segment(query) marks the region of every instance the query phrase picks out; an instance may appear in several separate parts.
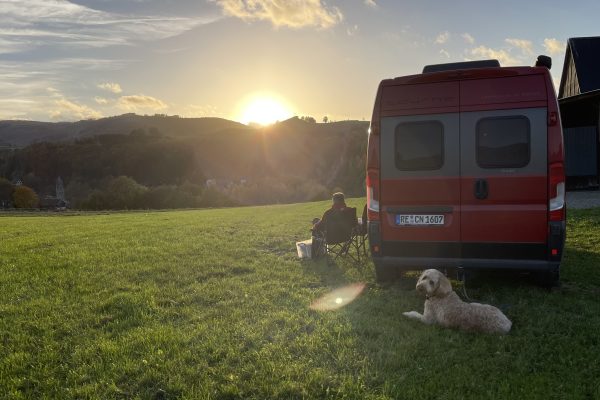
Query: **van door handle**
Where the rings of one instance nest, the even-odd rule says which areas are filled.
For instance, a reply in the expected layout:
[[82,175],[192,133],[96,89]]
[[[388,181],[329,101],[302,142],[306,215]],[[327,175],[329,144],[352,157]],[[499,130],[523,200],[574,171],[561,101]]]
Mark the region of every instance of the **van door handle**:
[[487,198],[488,196],[488,183],[486,179],[478,179],[475,181],[474,188],[474,194],[476,198],[482,200]]

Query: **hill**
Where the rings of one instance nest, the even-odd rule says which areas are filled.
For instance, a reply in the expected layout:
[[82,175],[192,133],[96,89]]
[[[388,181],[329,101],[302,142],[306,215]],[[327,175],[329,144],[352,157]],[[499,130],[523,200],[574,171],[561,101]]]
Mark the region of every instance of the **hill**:
[[[1,217],[0,288],[0,392],[17,399],[302,399],[529,399],[591,399],[599,397],[600,317],[600,275],[596,272],[600,259],[599,210],[573,210],[569,215],[569,230],[562,271],[563,288],[548,291],[532,285],[519,275],[486,274],[468,283],[467,292],[474,300],[501,306],[513,323],[513,330],[506,336],[471,334],[421,324],[401,316],[403,311],[422,310],[424,300],[414,289],[414,276],[392,286],[376,285],[371,261],[358,265],[346,260],[301,262],[295,256],[294,242],[307,238],[309,221],[326,207],[328,202],[289,205],[202,210],[49,216]],[[315,311],[309,305],[337,288],[359,282],[367,284],[361,295],[342,309]],[[349,200],[352,206],[361,207],[365,198]]]
[[[195,207],[203,205],[288,203],[327,198],[334,191],[341,190],[350,195],[364,195],[365,160],[368,122],[352,121],[317,123],[294,118],[266,127],[253,127],[218,118],[203,118],[191,119],[161,116],[146,117],[129,114],[117,117],[70,123],[50,123],[15,121],[3,121],[0,125],[0,140],[13,146],[28,143],[25,147],[0,151],[0,175],[13,181],[20,180],[42,195],[52,194],[58,177],[62,177],[68,198],[76,207],[97,208],[149,208]],[[161,195],[179,199],[158,201],[138,198],[127,202],[89,199],[94,191],[109,192],[114,190],[113,180],[122,175],[145,187],[133,186],[128,189],[140,194],[161,186]],[[187,183],[186,193],[172,192]],[[210,189],[203,200],[199,196],[204,189]]]
[[155,129],[168,136],[184,136],[202,134],[208,134],[231,128],[243,129],[245,125],[224,119],[218,118],[181,118],[173,116],[156,115],[152,116],[142,116],[134,114],[123,114],[123,115],[92,120],[85,120],[74,122],[45,122],[8,120],[0,121],[0,141],[20,148],[36,142],[50,142],[72,140],[99,135],[112,134],[118,134],[125,135],[136,129]]

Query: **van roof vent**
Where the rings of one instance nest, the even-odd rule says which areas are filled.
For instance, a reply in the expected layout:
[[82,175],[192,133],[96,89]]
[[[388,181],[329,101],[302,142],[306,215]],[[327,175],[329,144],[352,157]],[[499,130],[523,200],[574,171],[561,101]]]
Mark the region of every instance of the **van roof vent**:
[[463,62],[450,63],[440,64],[428,65],[423,68],[423,73],[427,73],[447,71],[463,69],[488,68],[500,67],[499,61],[495,59],[491,59],[489,60],[483,60]]

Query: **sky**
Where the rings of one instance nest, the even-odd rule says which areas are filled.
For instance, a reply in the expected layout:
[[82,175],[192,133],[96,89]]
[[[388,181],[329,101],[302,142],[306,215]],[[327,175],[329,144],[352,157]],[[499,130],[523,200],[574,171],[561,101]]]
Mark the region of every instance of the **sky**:
[[72,121],[113,116],[126,113],[178,115],[182,117],[221,117],[246,123],[263,118],[282,119],[293,115],[313,117],[317,120],[369,120],[377,86],[382,79],[419,73],[428,64],[497,58],[503,66],[532,65],[539,53],[553,57],[552,75],[558,89],[567,38],[600,35],[597,18],[600,13],[600,2],[592,0],[574,2],[529,0],[480,1],[378,0],[0,0],[0,120]]

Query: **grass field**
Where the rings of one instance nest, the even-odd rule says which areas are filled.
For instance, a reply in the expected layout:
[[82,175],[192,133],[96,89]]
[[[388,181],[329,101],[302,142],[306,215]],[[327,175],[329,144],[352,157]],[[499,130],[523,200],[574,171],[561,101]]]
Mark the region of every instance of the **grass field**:
[[[327,202],[293,205],[211,210],[60,216],[0,217],[0,398],[15,399],[220,399],[319,398],[352,399],[518,399],[600,399],[600,210],[570,211],[567,246],[562,269],[562,288],[547,291],[518,276],[484,276],[467,289],[470,298],[500,306],[514,323],[509,336],[469,334],[422,325],[400,315],[405,310],[422,310],[423,300],[414,290],[414,279],[383,287],[375,283],[372,264],[301,262],[296,258],[294,241],[309,238],[309,221],[325,209]],[[336,311],[313,311],[309,304],[333,289],[355,282],[366,282],[366,289],[353,303]],[[363,199],[351,201],[362,208]]]

